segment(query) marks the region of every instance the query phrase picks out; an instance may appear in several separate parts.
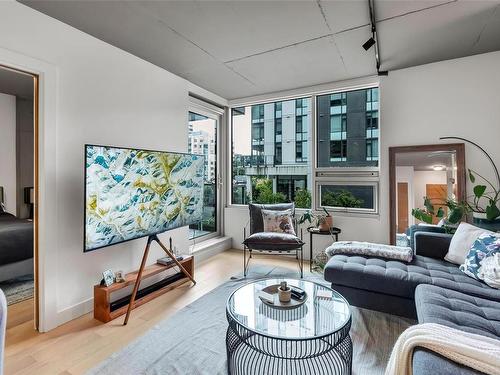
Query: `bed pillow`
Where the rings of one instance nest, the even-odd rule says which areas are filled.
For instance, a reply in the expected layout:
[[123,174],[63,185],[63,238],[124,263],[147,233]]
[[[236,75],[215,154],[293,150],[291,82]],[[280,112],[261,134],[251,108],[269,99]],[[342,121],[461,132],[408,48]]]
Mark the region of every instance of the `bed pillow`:
[[479,236],[473,244],[470,249],[464,263],[460,266],[460,270],[469,276],[476,279],[484,281],[484,270],[482,268],[484,260],[491,257],[496,257],[496,254],[500,253],[500,235],[486,233]]
[[483,234],[495,234],[493,232],[462,222],[458,227],[451,240],[448,252],[444,258],[447,261],[459,265],[463,264],[468,253],[477,238]]
[[289,234],[296,235],[293,224],[292,215],[292,210],[277,211],[275,210],[266,210],[262,209],[263,226],[264,232],[270,232],[285,233]]

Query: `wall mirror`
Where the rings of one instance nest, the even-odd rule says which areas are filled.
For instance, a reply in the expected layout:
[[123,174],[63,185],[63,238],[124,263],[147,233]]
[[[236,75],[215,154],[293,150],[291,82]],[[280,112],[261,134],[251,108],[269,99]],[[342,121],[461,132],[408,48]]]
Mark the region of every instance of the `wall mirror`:
[[[440,206],[447,210],[441,203],[447,199],[464,200],[466,183],[465,166],[465,148],[463,143],[445,144],[393,147],[389,147],[390,175],[390,240],[393,245],[409,246],[408,230],[410,226],[423,224],[412,216],[412,209],[424,207],[424,197],[428,197],[434,205],[435,212]],[[432,224],[438,224],[440,218],[435,217]]]

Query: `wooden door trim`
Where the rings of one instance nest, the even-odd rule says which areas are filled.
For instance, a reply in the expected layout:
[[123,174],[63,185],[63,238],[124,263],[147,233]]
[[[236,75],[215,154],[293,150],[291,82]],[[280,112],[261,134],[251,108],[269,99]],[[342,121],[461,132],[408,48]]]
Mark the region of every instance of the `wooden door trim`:
[[404,146],[389,147],[389,191],[390,213],[390,244],[395,245],[396,227],[396,201],[391,197],[395,197],[396,189],[396,173],[395,169],[396,165],[396,154],[400,153],[419,152],[426,151],[430,152],[441,151],[455,151],[456,155],[457,171],[457,199],[463,201],[466,197],[466,183],[465,160],[465,143],[445,143],[441,144]]
[[39,117],[39,75],[35,73],[1,64],[0,63],[0,68],[33,77],[34,82],[33,85],[34,94],[33,99],[33,108],[34,144],[34,173],[33,177],[34,197],[35,200],[33,214],[33,250],[34,272],[34,294],[33,298],[34,302],[34,327],[37,331],[39,328],[40,305],[39,292],[39,220],[39,212],[38,208],[39,196]]

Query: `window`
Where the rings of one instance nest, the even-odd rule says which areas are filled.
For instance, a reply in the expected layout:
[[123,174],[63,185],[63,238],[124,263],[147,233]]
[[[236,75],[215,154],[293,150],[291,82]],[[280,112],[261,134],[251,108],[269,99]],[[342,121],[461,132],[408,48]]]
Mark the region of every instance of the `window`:
[[204,195],[203,217],[201,222],[189,226],[189,239],[192,239],[211,234],[217,233],[217,211],[217,186],[216,182],[217,170],[217,158],[216,147],[218,116],[209,117],[192,112],[188,113],[188,152],[205,156]]
[[318,185],[320,206],[323,207],[333,209],[343,209],[347,211],[376,212],[377,208],[376,202],[377,192],[377,183],[366,183],[362,182],[356,183],[348,182],[328,183],[319,183]]
[[265,203],[274,203],[295,201],[297,207],[309,208],[311,200],[312,175],[309,161],[311,117],[311,98],[300,98],[235,108],[232,109],[232,204],[246,204],[250,202]]
[[[379,155],[379,88],[370,86],[366,88],[315,95],[311,97],[288,99],[267,103],[232,108],[232,204],[295,202],[298,208],[326,208],[330,210],[371,214],[378,213]],[[316,153],[315,164],[311,164],[312,150]],[[315,105],[315,118],[311,118],[313,102]],[[314,125],[315,132],[313,141],[310,135]]]
[[317,96],[317,166],[321,168],[328,167],[378,167],[378,87]]
[[324,207],[330,209],[351,212],[377,213],[378,185],[379,135],[378,113],[379,107],[378,87],[374,87],[317,96],[316,123],[317,160],[315,174],[316,179],[315,202],[316,208]]

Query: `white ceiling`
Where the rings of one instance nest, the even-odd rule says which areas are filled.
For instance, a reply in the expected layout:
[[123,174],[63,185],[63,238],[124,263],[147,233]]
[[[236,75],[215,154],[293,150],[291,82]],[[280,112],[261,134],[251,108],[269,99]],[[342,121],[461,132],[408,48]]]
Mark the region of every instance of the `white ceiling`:
[[429,171],[433,170],[433,166],[440,165],[449,168],[455,167],[454,162],[453,153],[446,151],[441,151],[433,152],[424,151],[420,152],[409,152],[397,153],[395,161],[396,166],[412,166],[417,171]]
[[[373,48],[366,53],[361,46],[370,36],[368,0],[334,1],[330,0],[218,1],[205,0],[159,1],[19,0],[25,4],[181,76],[202,87],[228,99],[233,99],[376,74]],[[480,0],[431,1],[375,0],[375,11],[380,44],[382,70],[392,70],[437,61],[492,51],[500,49],[500,1]]]
[[34,84],[33,77],[29,75],[17,72],[7,69],[0,67],[0,93],[11,95],[26,99],[31,99],[34,95]]

